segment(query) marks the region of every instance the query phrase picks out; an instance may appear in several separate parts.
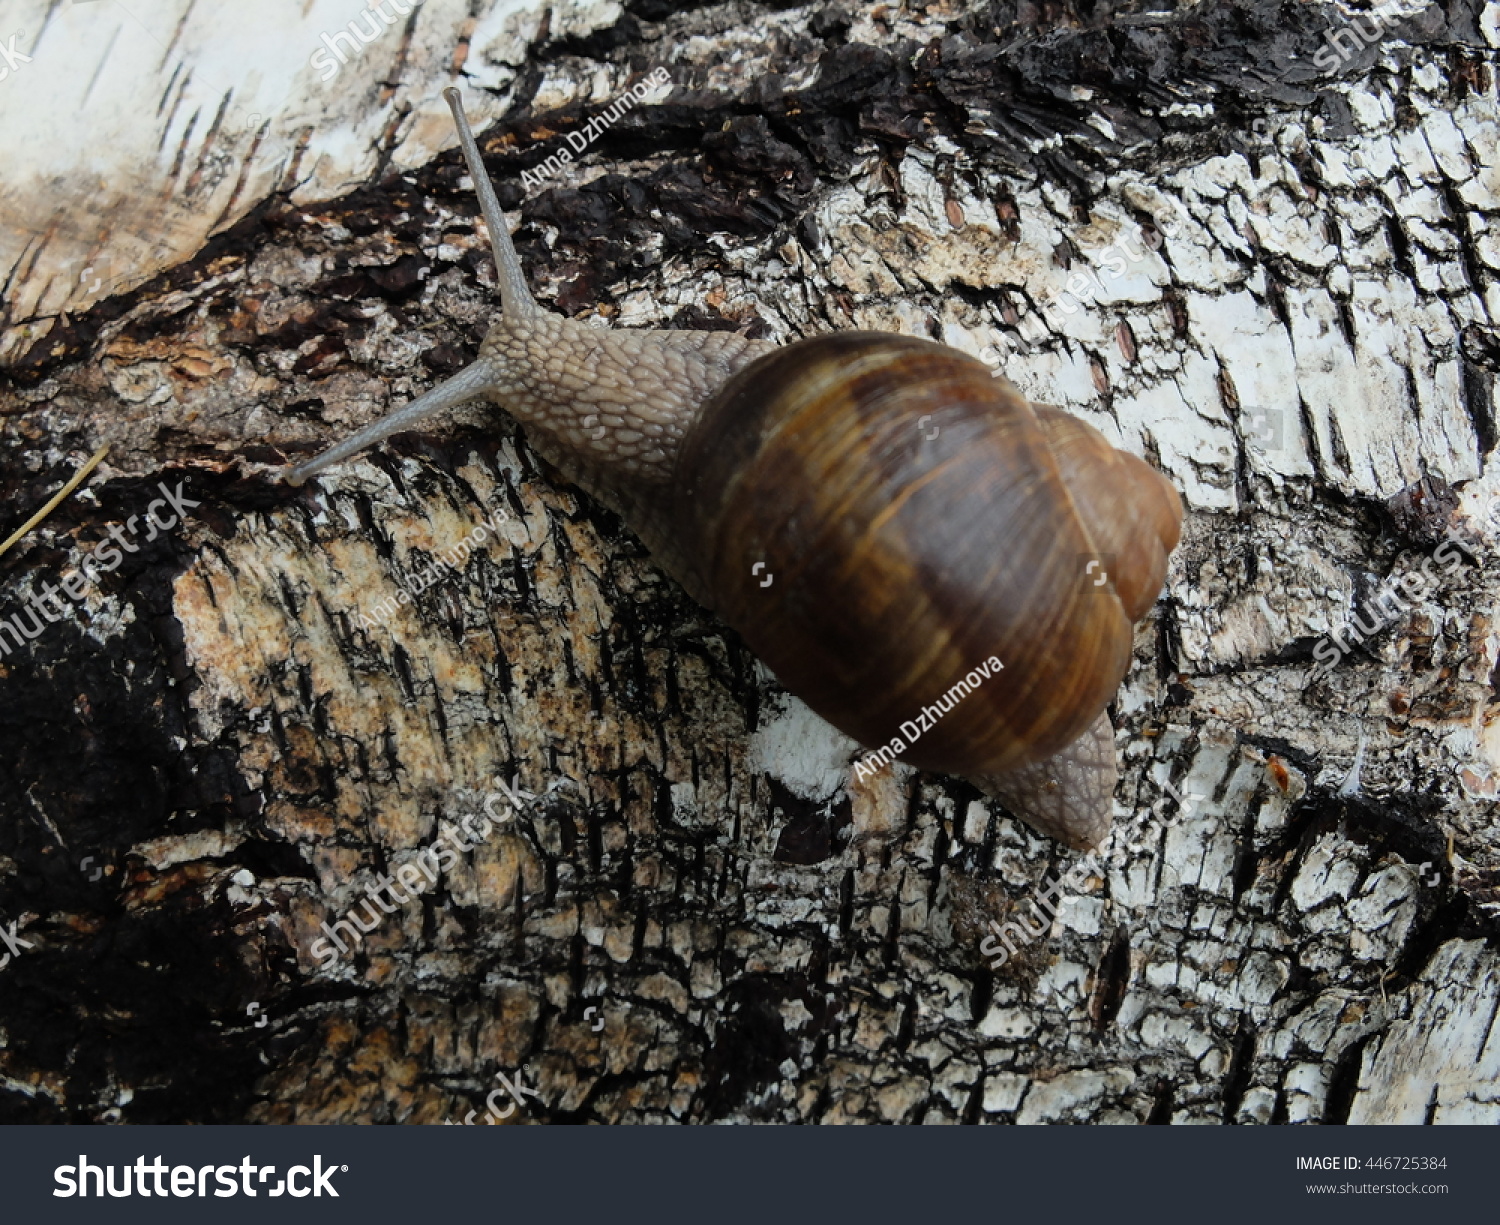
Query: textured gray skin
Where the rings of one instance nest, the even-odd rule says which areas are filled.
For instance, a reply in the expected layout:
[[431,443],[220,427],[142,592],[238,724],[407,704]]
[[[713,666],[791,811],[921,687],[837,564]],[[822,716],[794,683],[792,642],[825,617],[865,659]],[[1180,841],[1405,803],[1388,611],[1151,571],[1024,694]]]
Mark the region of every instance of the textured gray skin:
[[618,482],[665,486],[671,479],[682,437],[701,406],[730,374],[776,347],[769,342],[748,340],[736,334],[655,329],[610,331],[551,314],[540,313],[492,327],[480,348],[480,359],[491,367],[488,396],[528,429],[528,439],[540,434],[565,448],[569,457],[610,471]]
[[683,436],[704,402],[732,374],[777,346],[730,333],[661,330],[609,331],[540,311],[492,327],[481,347],[479,360],[491,371],[484,394],[525,427],[529,443],[572,481],[624,517],[660,565],[710,610],[715,603],[670,528],[671,480]]
[[970,776],[970,780],[1040,832],[1080,851],[1098,846],[1110,831],[1112,799],[1117,779],[1114,731],[1107,712],[1102,713],[1082,736],[1050,759],[1005,773]]

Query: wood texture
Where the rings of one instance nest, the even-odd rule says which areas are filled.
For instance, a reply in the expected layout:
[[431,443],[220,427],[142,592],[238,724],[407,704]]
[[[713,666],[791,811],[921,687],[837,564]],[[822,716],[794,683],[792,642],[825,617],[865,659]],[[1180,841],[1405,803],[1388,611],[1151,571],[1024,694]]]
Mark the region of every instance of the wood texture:
[[[191,187],[193,140],[162,145],[135,175],[154,192],[122,250],[160,234],[190,249],[98,301],[74,288],[110,201],[77,189],[89,164],[75,154],[65,199],[28,194],[60,137],[40,127],[0,197],[8,233],[0,473],[10,525],[22,522],[99,443],[113,446],[100,472],[0,564],[0,616],[10,616],[178,481],[201,506],[134,552],[0,670],[0,922],[33,943],[0,968],[0,1117],[14,1121],[462,1121],[507,1074],[539,1092],[506,1121],[1500,1122],[1500,861],[1494,450],[1500,271],[1495,9],[1462,2],[1422,9],[1329,73],[1312,58],[1349,16],[1327,5],[885,7],[626,4],[516,15],[431,1],[322,89],[305,61],[333,20],[316,11],[272,121],[311,148],[327,111],[358,187],[308,189],[310,159],[265,160],[252,137],[211,159],[218,189]],[[958,781],[898,769],[856,779],[857,748],[789,700],[740,643],[656,570],[614,516],[558,484],[499,414],[478,407],[292,492],[272,472],[453,372],[471,356],[494,307],[488,254],[438,100],[453,81],[494,89],[482,138],[538,297],[550,308],[623,326],[713,327],[781,339],[858,326],[929,336],[997,360],[1033,399],[1066,407],[1162,469],[1185,494],[1186,532],[1117,702],[1122,841],[1047,929],[991,971],[979,943],[1076,862]],[[311,951],[321,932],[495,792],[496,777],[531,794],[483,842],[330,967]],[[1316,643],[1439,550],[1449,532],[1464,553],[1330,672],[1316,675]],[[520,181],[658,64],[676,84],[664,101],[628,111],[533,192]],[[163,119],[155,88],[99,156]],[[452,573],[434,562],[497,517],[499,530]],[[1026,314],[1048,295],[1061,303],[1037,343],[1024,341]],[[186,65],[171,52],[149,66],[156,87]],[[1107,262],[1121,236],[1141,258]]]

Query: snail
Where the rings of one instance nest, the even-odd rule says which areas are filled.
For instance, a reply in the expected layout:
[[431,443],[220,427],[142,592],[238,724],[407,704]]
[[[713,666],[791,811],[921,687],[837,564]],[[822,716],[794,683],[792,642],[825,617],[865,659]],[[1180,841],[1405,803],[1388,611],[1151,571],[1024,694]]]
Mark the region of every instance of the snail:
[[979,359],[925,339],[863,330],[819,336],[781,346],[721,332],[599,329],[546,311],[533,300],[456,88],[445,90],[494,251],[502,310],[471,366],[282,477],[293,485],[440,410],[480,397],[502,404],[522,425],[532,446],[568,478],[620,514],[667,573],[738,632],[792,694],[878,757],[967,778],[1040,832],[1081,850],[1096,846],[1108,832],[1116,777],[1113,732],[1106,709],[1130,663],[1134,626],[1156,601],[1181,525],[1181,499],[1162,474],[1061,409],[1032,405]]

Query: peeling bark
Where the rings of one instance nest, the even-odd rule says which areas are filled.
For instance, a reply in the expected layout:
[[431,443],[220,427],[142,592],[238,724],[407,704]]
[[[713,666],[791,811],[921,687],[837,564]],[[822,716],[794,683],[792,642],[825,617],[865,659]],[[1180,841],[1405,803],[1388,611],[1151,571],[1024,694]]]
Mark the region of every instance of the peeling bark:
[[[468,22],[459,63],[499,99],[481,140],[540,301],[611,325],[740,328],[777,341],[853,326],[915,333],[995,356],[1027,395],[1074,411],[1169,474],[1188,502],[1187,532],[1117,703],[1120,849],[998,970],[979,945],[1077,862],[960,781],[898,769],[858,781],[855,747],[786,696],[739,642],[663,576],[616,517],[562,485],[501,415],[473,407],[292,492],[271,474],[461,367],[496,309],[486,243],[435,101],[455,68],[420,22],[365,67],[402,84],[344,105],[410,121],[352,193],[316,199],[242,158],[268,194],[187,214],[244,212],[189,259],[74,313],[52,314],[45,243],[14,254],[4,314],[0,481],[17,524],[101,441],[114,447],[100,474],[0,563],[0,616],[11,614],[179,480],[201,505],[100,579],[70,615],[0,661],[0,917],[35,944],[0,969],[0,1117],[20,1121],[459,1121],[518,1070],[540,1093],[506,1121],[1494,1122],[1500,1119],[1500,857],[1493,403],[1500,362],[1500,140],[1495,13],[1464,2],[1424,9],[1330,74],[1312,64],[1340,10],[1311,5],[927,8],[674,6],[641,1]],[[332,963],[313,952],[322,932],[495,795],[497,778],[526,792],[481,842]],[[663,103],[629,111],[540,189],[523,194],[520,177],[660,63],[677,85]],[[1315,650],[1454,538],[1463,545],[1412,601],[1321,674]],[[453,573],[433,562],[497,516],[500,530]],[[1124,237],[1143,253],[1113,273],[1103,251]],[[1038,334],[1025,320],[1071,294]]]

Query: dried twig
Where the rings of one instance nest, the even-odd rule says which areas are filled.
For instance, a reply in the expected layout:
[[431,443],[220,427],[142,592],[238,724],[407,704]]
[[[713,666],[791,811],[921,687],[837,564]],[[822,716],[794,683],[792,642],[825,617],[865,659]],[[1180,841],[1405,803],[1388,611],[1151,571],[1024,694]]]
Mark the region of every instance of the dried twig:
[[72,491],[76,489],[105,456],[109,448],[107,444],[97,449],[73,477],[30,519],[0,545],[1,556],[36,526],[62,502]]

